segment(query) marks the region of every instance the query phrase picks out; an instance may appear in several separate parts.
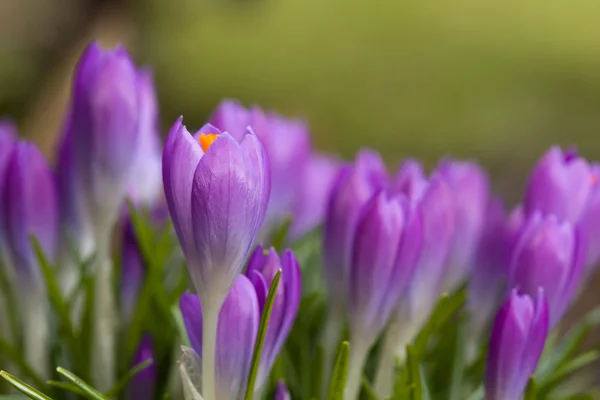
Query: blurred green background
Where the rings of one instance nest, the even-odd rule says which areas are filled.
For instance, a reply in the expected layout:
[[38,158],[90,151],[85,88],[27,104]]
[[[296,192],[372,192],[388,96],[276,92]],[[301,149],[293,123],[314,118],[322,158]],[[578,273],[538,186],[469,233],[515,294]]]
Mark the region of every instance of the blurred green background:
[[350,157],[361,146],[377,147],[392,164],[407,156],[423,158],[430,164],[445,154],[478,159],[492,171],[497,189],[514,202],[520,196],[527,169],[551,143],[576,144],[588,158],[600,158],[600,141],[595,139],[600,126],[600,4],[597,0],[548,1],[420,0],[152,0],[120,1],[64,0],[1,0],[0,7],[0,114],[15,116],[25,135],[37,136],[48,150],[57,134],[68,93],[69,75],[82,48],[93,37],[108,45],[124,41],[140,63],[151,64],[155,69],[164,127],[182,113],[190,126],[200,126],[220,98],[231,97],[309,119],[317,146]]
[[[37,140],[50,157],[68,99],[72,69],[84,46],[93,38],[108,46],[124,42],[139,62],[154,66],[164,130],[181,114],[189,127],[199,127],[222,97],[231,97],[309,119],[317,147],[350,158],[359,147],[370,146],[380,150],[392,166],[407,156],[423,158],[429,166],[446,154],[477,159],[491,171],[496,190],[512,203],[518,201],[530,167],[550,144],[575,145],[590,159],[600,159],[600,23],[599,0],[433,0],[0,0],[0,114],[16,118],[23,134]],[[600,302],[597,291],[589,290],[580,300],[588,305]]]

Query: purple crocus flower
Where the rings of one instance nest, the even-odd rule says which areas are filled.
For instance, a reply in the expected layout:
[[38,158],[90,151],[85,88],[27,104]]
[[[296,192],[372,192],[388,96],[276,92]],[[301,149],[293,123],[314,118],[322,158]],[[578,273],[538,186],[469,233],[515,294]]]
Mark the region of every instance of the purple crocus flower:
[[346,165],[340,168],[331,192],[325,220],[324,233],[324,259],[325,275],[333,308],[344,308],[347,295],[348,273],[352,256],[352,247],[357,224],[363,207],[376,192],[387,184],[387,173],[384,163],[378,154],[369,150],[359,152],[353,165]]
[[46,257],[52,261],[56,255],[57,247],[58,225],[56,194],[53,176],[47,161],[37,147],[32,143],[25,141],[18,141],[15,146],[8,160],[5,173],[3,200],[3,218],[7,245],[10,258],[23,285],[31,285],[39,289],[42,284],[37,258],[30,240],[30,234],[36,237]]
[[140,139],[140,125],[142,97],[136,67],[123,47],[108,51],[102,50],[96,42],[90,44],[82,56],[76,71],[73,96],[72,125],[73,145],[75,149],[75,162],[88,198],[88,203],[95,218],[117,218],[116,213],[122,202],[132,167],[136,148]]
[[187,131],[180,118],[172,128],[167,138],[163,153],[163,181],[166,199],[175,230],[187,261],[190,274],[205,307],[218,308],[241,270],[264,219],[270,188],[269,169],[266,156],[260,143],[250,128],[239,143],[228,132],[223,132],[210,125],[205,125],[194,137]]
[[[231,289],[219,313],[215,363],[216,363],[216,398],[238,400],[244,397],[260,316],[259,303],[255,288],[246,276],[240,275]],[[180,305],[183,318],[192,348],[202,359],[203,317],[201,304],[198,296],[185,293],[181,296]]]
[[591,187],[594,179],[587,162],[574,151],[564,152],[560,147],[552,147],[541,159],[535,167],[530,177],[526,192],[524,203],[524,210],[527,215],[539,211],[545,214],[555,214],[559,220],[576,223],[584,213]]
[[246,275],[252,282],[256,290],[261,313],[272,281],[278,270],[282,270],[281,276],[270,317],[268,328],[263,347],[257,379],[257,387],[261,387],[265,382],[278,354],[286,340],[295,320],[300,303],[301,291],[301,271],[295,256],[291,250],[286,250],[280,259],[274,248],[264,249],[259,245],[249,260]]
[[133,224],[129,217],[123,222],[123,230],[121,246],[121,273],[120,282],[121,288],[120,292],[121,298],[121,308],[126,320],[129,319],[135,309],[140,291],[142,287],[146,274],[146,267]]
[[291,400],[291,397],[284,382],[283,381],[279,381],[276,388],[274,396],[274,400]]
[[1,255],[0,262],[11,264],[6,253],[7,252],[4,235],[4,211],[3,201],[4,197],[4,190],[6,179],[6,171],[9,165],[9,161],[17,140],[16,137],[16,126],[9,122],[0,120],[0,257]]
[[515,289],[497,314],[493,327],[488,352],[485,381],[485,400],[520,400],[526,388],[528,380],[534,373],[547,337],[549,323],[548,306],[542,289],[539,290],[535,300],[527,295],[522,295]]
[[475,267],[472,272],[469,282],[469,306],[471,313],[471,319],[477,333],[482,332],[505,296],[505,287],[510,259],[511,241],[508,224],[509,224],[502,201],[493,198],[488,205],[484,228],[477,250],[475,258]]
[[569,222],[560,222],[557,217],[553,215],[545,216],[537,212],[529,216],[521,230],[513,251],[508,280],[508,288],[515,288],[531,296],[535,296],[539,287],[543,288],[548,302],[550,321],[550,328],[555,326],[569,306],[580,280],[585,260],[585,241],[579,229],[575,229]]
[[126,392],[126,398],[129,400],[152,400],[155,396],[156,385],[158,376],[158,370],[154,356],[154,352],[151,337],[148,335],[144,335],[136,352],[132,365],[135,366],[148,360],[152,360],[152,363],[137,374],[128,385]]
[[292,239],[297,239],[310,232],[322,223],[326,213],[328,200],[340,166],[338,161],[332,157],[320,154],[313,154],[308,160],[304,169],[301,175],[301,180],[299,185],[300,191],[295,201],[293,222],[290,228],[289,234]]
[[403,195],[395,196],[384,190],[375,195],[363,209],[354,233],[353,250],[349,273],[348,310],[349,314],[351,347],[347,392],[348,398],[356,398],[360,385],[360,378],[368,352],[388,323],[391,315],[408,285],[420,256],[422,239],[422,226],[421,215],[411,207],[409,200]]
[[311,153],[311,143],[309,130],[307,124],[303,121],[284,118],[276,113],[266,112],[257,106],[246,108],[238,102],[233,100],[224,100],[217,108],[210,119],[210,123],[222,130],[230,133],[236,140],[240,141],[244,135],[248,126],[251,126],[265,148],[271,167],[271,191],[266,224],[272,225],[282,218],[293,214],[293,208],[299,192],[299,186],[296,180],[289,178],[301,176]]
[[473,162],[452,160],[448,159],[441,162],[437,170],[449,184],[454,199],[455,219],[456,228],[453,246],[449,261],[450,265],[444,284],[444,289],[448,291],[455,290],[466,278],[472,269],[479,241],[483,230],[490,193],[489,180],[486,173],[480,166]]
[[158,115],[156,93],[151,72],[145,69],[138,71],[137,82],[139,94],[139,138],[127,187],[127,195],[134,203],[149,206],[155,205],[162,195],[162,146],[158,126]]

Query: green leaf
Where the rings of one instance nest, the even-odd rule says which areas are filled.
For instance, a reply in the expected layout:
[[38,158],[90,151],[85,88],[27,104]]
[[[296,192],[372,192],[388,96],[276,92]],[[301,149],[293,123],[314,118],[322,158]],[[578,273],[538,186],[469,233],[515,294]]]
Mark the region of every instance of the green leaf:
[[422,383],[421,372],[419,364],[419,356],[415,352],[412,345],[408,345],[406,349],[406,367],[408,375],[409,400],[423,400],[423,392]]
[[36,255],[39,264],[41,268],[50,302],[58,317],[61,329],[60,330],[65,336],[66,342],[73,362],[77,367],[84,364],[79,356],[78,344],[74,328],[70,316],[70,311],[67,303],[63,297],[58,283],[55,276],[54,272],[44,254],[39,241],[31,235],[30,239]]
[[0,371],[0,376],[6,380],[14,387],[22,393],[26,395],[30,398],[36,400],[52,400],[51,398],[17,378],[5,371]]
[[457,333],[455,339],[454,351],[451,368],[451,376],[449,392],[449,400],[462,400],[464,397],[462,391],[463,379],[465,370],[466,358],[466,348],[467,340],[469,337],[467,330],[467,323],[466,318],[461,318],[457,325]]
[[374,389],[366,376],[363,375],[361,378],[362,388],[363,388],[363,392],[368,400],[377,400],[377,395]]
[[73,384],[83,391],[87,396],[89,398],[93,400],[108,400],[108,398],[85,382],[81,378],[69,371],[61,367],[59,367],[55,370],[66,378]]
[[547,342],[545,350],[536,375],[540,382],[549,378],[549,375],[553,374],[559,367],[567,362],[578,352],[585,340],[594,328],[600,325],[600,307],[597,307],[592,310],[566,334],[564,338],[559,343],[556,348]]
[[552,375],[542,382],[540,383],[538,391],[541,397],[548,394],[574,372],[592,363],[600,358],[600,352],[596,350],[590,350],[569,361],[560,368]]
[[344,341],[341,345],[335,364],[327,397],[327,400],[344,400],[344,394],[347,378],[349,358],[349,342]]
[[121,380],[105,393],[105,396],[109,398],[113,397],[121,391],[129,382],[132,379],[139,373],[153,364],[153,359],[148,359],[133,367],[132,369],[125,374]]
[[87,394],[84,392],[78,387],[72,384],[71,383],[58,381],[51,380],[46,382],[50,386],[67,391],[77,394],[84,397],[87,397]]
[[279,268],[271,283],[267,297],[264,306],[256,339],[248,381],[245,396],[245,400],[252,400],[254,392],[255,383],[258,372],[259,365],[262,349],[266,335],[271,313],[282,271]]
[[537,396],[537,392],[536,388],[535,379],[534,377],[531,377],[528,382],[528,384],[526,388],[524,396],[524,400],[536,400]]
[[278,251],[282,250],[284,245],[285,245],[289,230],[293,222],[293,219],[289,217],[286,217],[276,231],[274,233],[272,241],[272,246]]
[[[2,257],[0,257],[0,292],[3,294],[5,307],[4,311],[7,313],[10,332],[11,332],[11,337],[16,341],[20,341],[21,336],[19,332],[18,304],[13,287],[10,282],[7,269],[1,262]],[[17,348],[21,348],[20,343],[17,342]]]
[[466,291],[462,290],[450,295],[444,293],[440,298],[429,320],[421,330],[415,339],[413,349],[414,353],[420,355],[424,354],[427,348],[431,335],[437,332],[438,328],[445,324],[463,305],[467,296]]
[[0,336],[0,353],[7,357],[16,364],[19,368],[21,372],[34,382],[35,386],[44,386],[44,382],[31,366],[27,362],[23,357],[21,353],[13,346]]
[[468,400],[482,400],[484,397],[484,392],[485,394],[484,388],[481,384],[467,399]]

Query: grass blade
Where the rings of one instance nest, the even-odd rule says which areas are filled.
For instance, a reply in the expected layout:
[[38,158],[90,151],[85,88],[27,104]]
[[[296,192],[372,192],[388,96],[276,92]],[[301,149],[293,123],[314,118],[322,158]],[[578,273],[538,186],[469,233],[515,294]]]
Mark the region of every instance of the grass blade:
[[345,341],[341,345],[334,368],[330,385],[327,397],[327,400],[344,400],[344,394],[347,378],[349,358],[349,350],[350,352],[349,342]]
[[37,400],[52,400],[52,399],[24,382],[5,371],[0,371],[0,376],[6,380],[14,387],[22,393],[32,399]]
[[5,338],[0,337],[0,353],[7,357],[16,364],[17,367],[19,367],[20,371],[33,381],[35,385],[40,387],[44,386],[44,381],[26,361],[18,350],[4,339]]
[[537,398],[537,394],[535,380],[533,377],[531,377],[526,388],[524,396],[524,400],[536,400]]
[[67,382],[63,382],[59,381],[50,380],[46,382],[49,386],[50,386],[67,391],[71,392],[83,397],[87,397],[87,394],[83,392],[80,388],[72,384]]
[[406,349],[407,360],[406,361],[406,365],[408,376],[409,396],[410,400],[423,400],[423,391],[422,384],[421,371],[419,365],[419,358],[414,349],[412,345],[408,345]]
[[245,400],[252,400],[254,392],[254,388],[259,366],[260,358],[264,342],[275,297],[281,276],[282,271],[279,269],[273,279],[270,286],[261,317],[259,329],[257,334],[247,386],[245,396]]
[[69,371],[61,367],[59,367],[55,370],[66,378],[73,384],[86,394],[88,398],[95,400],[108,400],[108,398],[85,382],[80,378],[76,375]]

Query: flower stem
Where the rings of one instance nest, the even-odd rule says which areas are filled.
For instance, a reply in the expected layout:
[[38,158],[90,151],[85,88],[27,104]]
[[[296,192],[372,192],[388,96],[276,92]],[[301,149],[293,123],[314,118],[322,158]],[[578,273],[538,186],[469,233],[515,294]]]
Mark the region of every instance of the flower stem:
[[329,316],[327,319],[325,329],[322,340],[323,346],[324,364],[322,384],[322,397],[325,398],[329,388],[333,365],[337,350],[339,346],[343,325],[343,312],[334,307],[332,307],[329,312]]
[[202,395],[204,400],[217,400],[216,393],[216,373],[215,371],[218,317],[220,307],[214,307],[213,303],[208,303],[203,307],[202,338]]
[[349,365],[344,400],[353,400],[357,399],[360,392],[362,373],[363,369],[368,353],[370,347],[367,341],[358,339],[360,340],[350,341],[350,352]]
[[99,221],[95,226],[95,242],[96,246],[94,304],[95,323],[92,359],[94,363],[92,370],[94,383],[101,390],[107,390],[114,384],[115,364],[115,334],[116,330],[115,303],[112,281],[112,263],[110,249],[110,241],[113,224],[109,222],[113,219],[107,219],[103,223]]

